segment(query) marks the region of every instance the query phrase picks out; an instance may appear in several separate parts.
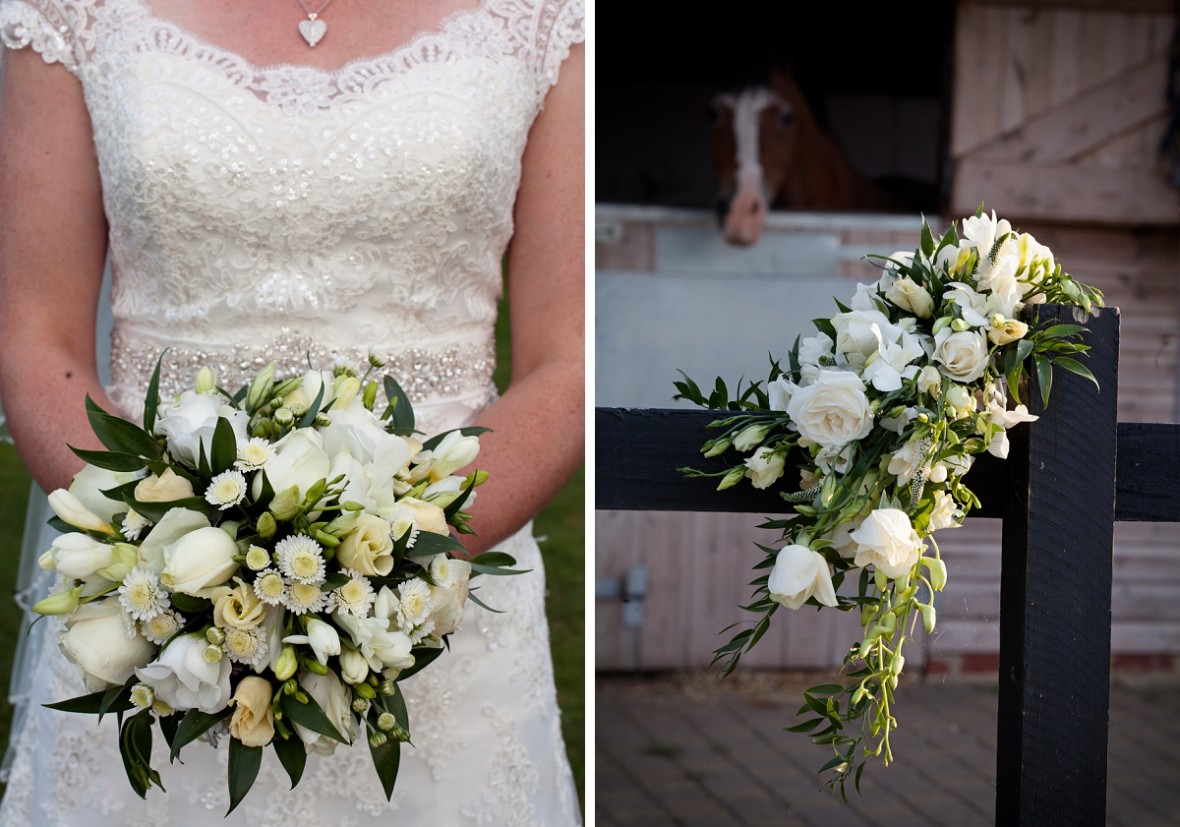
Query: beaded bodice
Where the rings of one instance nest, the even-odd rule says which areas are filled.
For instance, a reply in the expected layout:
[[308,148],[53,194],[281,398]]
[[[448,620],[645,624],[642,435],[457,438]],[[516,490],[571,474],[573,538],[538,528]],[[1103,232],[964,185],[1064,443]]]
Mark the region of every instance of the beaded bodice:
[[112,361],[115,403],[133,409],[162,348],[170,347],[165,374],[186,384],[196,363],[213,364],[224,386],[233,386],[272,358],[291,371],[336,360],[360,363],[371,346],[387,354],[415,402],[460,401],[474,409],[487,401],[493,364],[492,333],[501,280],[501,259],[513,229],[512,209],[526,135],[572,41],[580,39],[580,0],[481,0],[386,55],[354,61],[335,71],[288,65],[260,68],[154,15],[146,0],[23,0],[5,6],[2,35],[8,46],[34,45],[47,61],[59,62],[80,79],[90,111],[108,221],[114,322]]

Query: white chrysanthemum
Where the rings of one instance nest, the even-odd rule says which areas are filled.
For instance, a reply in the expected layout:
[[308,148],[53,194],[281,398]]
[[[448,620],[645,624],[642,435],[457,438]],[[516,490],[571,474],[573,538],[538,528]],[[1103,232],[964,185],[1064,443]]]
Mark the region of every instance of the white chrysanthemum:
[[183,625],[185,619],[177,612],[171,609],[162,612],[150,619],[141,623],[141,632],[147,640],[158,645],[162,645],[179,631]]
[[237,448],[237,459],[233,466],[243,472],[264,468],[275,456],[273,446],[263,437],[254,437],[248,440],[239,441]]
[[258,573],[253,584],[253,591],[260,600],[267,605],[273,606],[282,604],[287,594],[287,585],[280,574],[273,569],[267,569]]
[[247,483],[242,472],[235,470],[228,470],[213,477],[205,493],[205,500],[213,505],[218,506],[220,510],[225,510],[240,503],[245,497],[247,490]]
[[228,626],[225,630],[225,639],[222,647],[225,654],[231,662],[246,664],[253,666],[261,664],[268,654],[268,646],[261,630],[257,627],[249,629]]
[[152,525],[150,521],[132,509],[125,514],[123,522],[122,529],[123,536],[130,540],[138,540],[144,529]]
[[357,617],[363,617],[367,616],[376,599],[376,595],[369,580],[363,575],[350,569],[345,569],[344,573],[350,577],[349,581],[332,592],[326,609],[330,612],[339,611],[346,612]]
[[419,578],[413,578],[400,585],[398,589],[399,604],[397,608],[397,617],[399,625],[403,631],[409,634],[410,630],[422,624],[430,614],[430,590],[429,585]]
[[290,585],[287,591],[284,604],[288,610],[297,615],[323,611],[327,604],[327,596],[317,584],[295,582]]
[[423,640],[433,633],[435,626],[434,621],[428,617],[425,621],[407,633],[412,645],[417,645]]
[[285,576],[302,584],[319,584],[325,579],[325,565],[321,546],[313,539],[304,535],[292,535],[279,542],[275,548],[275,555],[280,572]]
[[120,604],[127,616],[135,620],[145,621],[153,618],[170,607],[170,600],[167,592],[162,588],[158,576],[149,570],[138,568],[131,569],[118,590]]
[[155,701],[155,695],[152,687],[143,683],[137,683],[131,688],[130,698],[131,702],[139,709],[146,709],[151,707]]

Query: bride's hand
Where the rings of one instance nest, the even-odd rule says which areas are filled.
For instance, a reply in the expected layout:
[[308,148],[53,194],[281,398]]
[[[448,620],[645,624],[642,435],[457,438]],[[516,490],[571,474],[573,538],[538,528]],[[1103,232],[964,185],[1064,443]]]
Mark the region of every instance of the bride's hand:
[[82,464],[66,447],[67,442],[79,447],[99,447],[86,422],[83,400],[88,392],[106,408],[95,365],[95,317],[106,248],[106,227],[91,128],[78,81],[61,65],[47,64],[31,48],[5,55],[3,97],[0,106],[0,200],[5,215],[0,225],[0,330],[4,334],[0,357],[0,392],[17,447],[36,479],[46,490],[66,486]]
[[507,392],[477,419],[495,432],[481,436],[481,453],[474,465],[489,472],[489,482],[480,489],[473,511],[473,526],[480,534],[463,540],[472,553],[487,550],[532,518],[572,475],[584,457],[585,319],[584,48],[576,46],[561,68],[559,82],[548,92],[543,113],[533,123],[523,161],[522,178],[514,215],[515,232],[508,255],[509,306],[512,335],[512,379]]

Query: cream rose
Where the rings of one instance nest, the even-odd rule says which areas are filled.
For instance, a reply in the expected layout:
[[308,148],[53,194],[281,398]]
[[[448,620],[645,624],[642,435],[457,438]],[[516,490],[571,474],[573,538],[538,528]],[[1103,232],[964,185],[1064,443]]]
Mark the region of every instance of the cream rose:
[[862,380],[851,371],[821,370],[813,383],[795,391],[787,407],[787,412],[802,436],[823,447],[837,449],[850,442],[862,439],[870,433],[873,425],[873,416]]
[[792,609],[797,609],[813,596],[821,604],[831,607],[837,606],[837,601],[827,562],[822,555],[802,545],[793,544],[780,549],[769,577],[767,586],[772,600]]
[[898,509],[876,509],[869,514],[855,531],[851,532],[850,537],[856,544],[855,565],[861,567],[872,565],[891,579],[906,575],[918,560],[922,549],[922,543],[905,512]]
[[239,683],[229,704],[235,707],[230,720],[230,735],[248,747],[264,747],[272,741],[275,733],[274,726],[274,710],[272,705],[273,691],[269,681],[257,676],[246,676]]
[[387,576],[393,569],[393,543],[390,535],[391,527],[389,522],[372,514],[363,513],[358,516],[355,528],[344,537],[336,553],[341,566],[352,569],[368,576]]
[[994,344],[1001,346],[1023,338],[1028,332],[1028,325],[1017,320],[1008,320],[1000,318],[992,323],[987,332],[988,339]]
[[897,278],[885,293],[885,298],[901,309],[912,313],[917,317],[925,319],[931,316],[933,308],[933,300],[928,291],[908,277]]
[[935,336],[935,347],[933,359],[941,365],[941,371],[950,378],[958,382],[969,383],[974,381],[982,375],[987,365],[989,355],[987,340],[983,334],[972,330],[955,332],[948,326],[939,331]]
[[164,567],[160,575],[161,581],[171,590],[187,594],[200,596],[201,590],[221,585],[227,582],[238,569],[238,563],[233,559],[238,551],[235,541],[222,528],[206,527],[191,531],[163,549]]
[[237,587],[222,586],[213,591],[212,598],[214,605],[214,624],[219,627],[231,627],[243,629],[252,629],[258,627],[267,616],[267,606],[255,593],[252,587],[240,578],[233,577]]
[[447,524],[444,509],[432,503],[428,503],[413,497],[405,497],[398,501],[390,516],[390,522],[395,523],[401,520],[408,519],[420,530],[443,535],[448,535],[450,531]]
[[142,480],[136,487],[134,491],[134,498],[141,502],[171,502],[182,499],[194,497],[195,493],[191,483],[188,479],[175,474],[171,468],[166,468],[162,475],[151,475]]
[[120,605],[116,597],[80,606],[66,621],[66,630],[59,636],[59,646],[64,655],[82,670],[84,682],[88,691],[95,692],[123,684],[141,667],[148,663],[156,653],[156,646],[138,634],[129,639],[125,636]]

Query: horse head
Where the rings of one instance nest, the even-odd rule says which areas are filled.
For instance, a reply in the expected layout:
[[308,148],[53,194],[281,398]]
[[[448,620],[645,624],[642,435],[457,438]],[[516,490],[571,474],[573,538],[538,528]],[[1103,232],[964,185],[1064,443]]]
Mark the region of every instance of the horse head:
[[719,189],[717,209],[726,241],[736,245],[752,245],[760,237],[770,208],[785,185],[795,147],[797,106],[782,95],[765,86],[749,87],[736,94],[722,94],[715,98],[714,162]]

